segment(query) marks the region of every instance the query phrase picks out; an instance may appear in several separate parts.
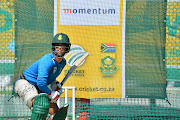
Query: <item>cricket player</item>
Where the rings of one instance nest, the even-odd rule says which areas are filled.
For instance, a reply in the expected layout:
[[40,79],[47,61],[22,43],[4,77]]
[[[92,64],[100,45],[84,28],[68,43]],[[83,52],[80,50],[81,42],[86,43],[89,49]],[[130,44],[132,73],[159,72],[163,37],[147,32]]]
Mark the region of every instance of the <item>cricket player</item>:
[[[45,120],[49,112],[50,116],[51,115],[49,119],[47,120],[52,120],[54,115],[59,109],[56,103],[57,100],[62,93],[63,91],[60,84],[56,79],[59,75],[65,66],[66,65],[66,61],[64,57],[65,54],[69,52],[71,44],[67,35],[62,33],[59,33],[54,36],[51,44],[52,46],[52,53],[50,53],[45,55],[26,69],[20,76],[16,81],[15,86],[15,91],[28,107],[28,108],[33,110],[32,111],[31,120]],[[47,88],[50,83],[51,85],[51,89]]]

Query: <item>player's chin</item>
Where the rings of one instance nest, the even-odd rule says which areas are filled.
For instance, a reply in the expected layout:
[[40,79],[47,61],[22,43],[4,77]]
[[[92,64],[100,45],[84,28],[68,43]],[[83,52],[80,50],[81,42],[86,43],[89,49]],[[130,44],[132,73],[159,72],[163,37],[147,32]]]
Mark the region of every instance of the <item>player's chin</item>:
[[58,53],[59,58],[60,57],[64,57],[65,53]]

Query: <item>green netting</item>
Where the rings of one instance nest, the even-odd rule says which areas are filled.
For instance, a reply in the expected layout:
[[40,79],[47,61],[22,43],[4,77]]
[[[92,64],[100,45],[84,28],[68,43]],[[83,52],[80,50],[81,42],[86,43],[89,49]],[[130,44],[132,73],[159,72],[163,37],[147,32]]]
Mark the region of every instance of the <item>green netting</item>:
[[[165,120],[178,120],[180,115],[180,81],[179,72],[180,74],[180,52],[179,47],[180,39],[180,24],[179,20],[180,16],[180,0],[170,0],[167,2],[163,0],[126,0],[126,29],[125,36],[126,42],[125,46],[126,72],[126,98],[100,98],[86,99],[76,98],[75,115],[77,119],[89,119],[93,120],[97,119],[122,120],[140,120],[138,119],[147,120]],[[54,0],[0,0],[0,7],[0,64],[0,119],[7,120],[5,119],[12,120],[16,119],[20,120],[24,119],[25,120],[31,115],[31,111],[25,106],[22,100],[17,97],[12,98],[8,103],[8,100],[11,96],[14,81],[23,71],[27,67],[45,54],[51,52],[50,44],[53,34],[53,21],[54,13],[53,8]],[[68,115],[71,120],[72,116],[72,99],[68,97],[68,103],[70,103],[69,111]],[[163,99],[167,97],[171,105]],[[60,104],[64,105],[64,98],[60,102]]]
[[16,80],[19,76],[27,67],[40,58],[45,54],[51,52],[51,42],[53,34],[53,8],[54,4],[53,1],[45,0],[17,0],[15,2],[15,23],[16,27],[15,32],[15,47],[16,51],[15,56],[15,60],[16,64],[15,65],[15,78]]
[[125,77],[126,85],[126,97],[135,98],[139,97],[142,98],[166,98],[166,83],[165,60],[165,40],[166,34],[165,27],[166,4],[164,0],[157,0],[159,1],[153,0],[148,1],[146,0],[126,0],[126,22],[125,45],[125,55],[126,67],[125,69],[126,73]]

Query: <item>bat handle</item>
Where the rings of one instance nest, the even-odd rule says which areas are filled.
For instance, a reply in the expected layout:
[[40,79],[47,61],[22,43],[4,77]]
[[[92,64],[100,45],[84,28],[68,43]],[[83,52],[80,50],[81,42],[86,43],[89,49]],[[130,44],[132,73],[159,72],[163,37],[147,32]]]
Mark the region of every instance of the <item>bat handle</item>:
[[57,85],[60,89],[62,87],[63,83],[61,82],[62,83],[57,82]]

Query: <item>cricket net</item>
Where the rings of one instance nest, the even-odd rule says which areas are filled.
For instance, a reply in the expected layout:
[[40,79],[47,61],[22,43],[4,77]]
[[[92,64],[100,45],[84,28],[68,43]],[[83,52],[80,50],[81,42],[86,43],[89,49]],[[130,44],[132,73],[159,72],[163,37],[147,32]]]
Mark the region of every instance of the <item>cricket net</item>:
[[[66,98],[64,93],[58,103],[61,107],[66,102],[70,104],[68,115],[68,119],[73,119],[80,120],[84,119],[99,120],[103,119],[106,120],[137,120],[141,119],[146,120],[158,119],[160,120],[169,119],[178,120],[180,115],[180,35],[180,0],[115,0],[111,2],[108,0],[87,0],[86,2],[82,0],[74,2],[74,0],[1,0],[0,4],[0,81],[0,119],[7,120],[16,119],[20,120],[29,118],[32,113],[16,95],[10,101],[9,99],[13,93],[13,88],[14,82],[27,67],[47,53],[51,53],[51,44],[52,38],[55,33],[62,32],[67,33],[70,38],[72,46],[71,53],[66,56],[67,64],[62,73],[58,78],[59,82],[63,78],[70,68],[74,58],[69,56],[75,56],[86,51],[92,54],[85,60],[83,64],[76,69],[68,79],[65,86],[75,86],[75,93],[70,89],[67,90],[68,93]],[[75,105],[73,102],[73,94],[75,97]],[[75,106],[75,112],[72,110]]]

